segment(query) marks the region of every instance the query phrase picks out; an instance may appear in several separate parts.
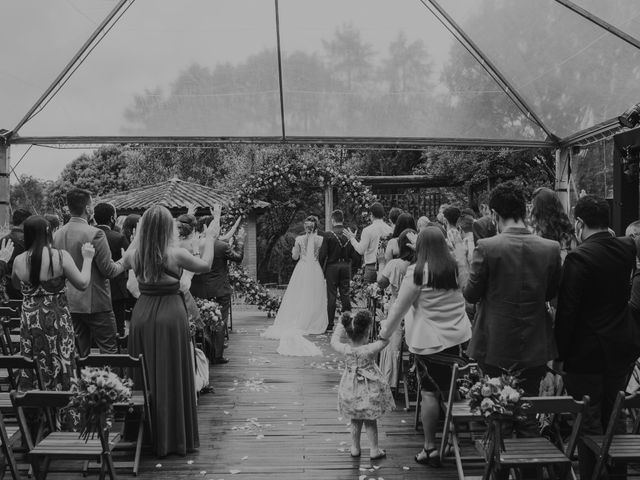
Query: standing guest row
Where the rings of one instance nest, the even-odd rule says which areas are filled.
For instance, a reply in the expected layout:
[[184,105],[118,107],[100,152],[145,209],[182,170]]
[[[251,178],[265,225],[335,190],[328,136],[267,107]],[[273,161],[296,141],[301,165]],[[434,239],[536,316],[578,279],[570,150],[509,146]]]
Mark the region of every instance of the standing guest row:
[[[47,390],[69,390],[75,373],[75,357],[88,355],[92,346],[97,346],[101,353],[118,353],[117,339],[126,329],[123,316],[114,314],[114,310],[120,312],[131,299],[124,291],[125,272],[130,269],[140,294],[133,310],[129,331],[128,352],[133,356],[143,353],[150,380],[152,421],[154,425],[153,449],[158,456],[173,454],[185,455],[199,446],[197,421],[193,347],[185,304],[189,286],[181,286],[180,278],[183,271],[206,275],[211,271],[214,257],[214,245],[219,235],[220,209],[216,210],[195,249],[186,249],[179,246],[176,225],[168,210],[158,206],[147,210],[143,216],[129,215],[122,223],[122,233],[115,232],[116,210],[103,202],[94,207],[91,192],[74,188],[66,195],[70,216],[66,224],[55,231],[54,220],[18,211],[14,212],[14,226],[7,239],[0,241],[0,274],[12,277],[12,296],[23,296],[21,328],[21,354],[38,362]],[[216,278],[226,274],[227,243],[217,242],[215,248],[221,250]],[[20,389],[34,388],[34,379],[25,371],[20,380]],[[242,231],[234,247],[242,252]],[[222,348],[218,345],[215,358],[220,360]],[[214,293],[214,297],[220,300],[223,295]],[[229,232],[228,239],[236,232]]]

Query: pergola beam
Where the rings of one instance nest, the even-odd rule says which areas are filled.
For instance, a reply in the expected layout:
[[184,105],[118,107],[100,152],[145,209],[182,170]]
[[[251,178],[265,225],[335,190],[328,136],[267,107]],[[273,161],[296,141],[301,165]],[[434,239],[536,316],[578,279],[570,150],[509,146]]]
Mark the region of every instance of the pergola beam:
[[589,21],[597,25],[608,32],[633,46],[638,49],[640,49],[640,41],[634,37],[612,25],[602,19],[596,15],[588,11],[569,0],[554,0],[560,4]]
[[98,37],[127,3],[132,3],[136,0],[120,0],[119,2],[99,25],[92,34],[76,53],[63,69],[60,73],[18,123],[12,130],[12,135],[15,135],[25,123],[29,121],[37,110],[43,105],[54,91],[68,76],[72,70],[94,43]]
[[70,145],[96,146],[110,144],[171,145],[185,145],[189,144],[212,145],[237,144],[278,144],[305,145],[309,144],[326,145],[337,145],[371,147],[379,146],[406,147],[425,147],[432,146],[514,148],[555,148],[556,143],[543,140],[516,140],[473,138],[437,138],[391,137],[387,138],[373,137],[322,137],[288,136],[284,139],[279,136],[238,137],[234,136],[217,137],[183,136],[179,137],[163,136],[158,137],[148,136],[44,136],[23,137],[17,136],[10,139],[10,144],[30,144],[43,146]]
[[501,89],[515,104],[525,116],[532,119],[547,135],[551,141],[556,141],[558,137],[548,128],[542,120],[529,105],[526,101],[488,57],[454,20],[440,5],[436,0],[419,0],[443,25],[476,60],[487,73],[491,76]]

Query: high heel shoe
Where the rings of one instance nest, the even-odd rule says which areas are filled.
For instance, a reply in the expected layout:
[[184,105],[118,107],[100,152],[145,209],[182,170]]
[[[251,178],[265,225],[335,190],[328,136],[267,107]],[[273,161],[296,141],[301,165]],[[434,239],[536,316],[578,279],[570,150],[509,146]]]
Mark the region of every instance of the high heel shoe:
[[[421,452],[414,456],[414,460],[418,463],[423,465],[427,465],[432,467],[437,468],[441,467],[441,463],[440,458],[438,454],[438,449],[436,448],[425,449],[423,448]],[[435,451],[436,455],[432,456]]]

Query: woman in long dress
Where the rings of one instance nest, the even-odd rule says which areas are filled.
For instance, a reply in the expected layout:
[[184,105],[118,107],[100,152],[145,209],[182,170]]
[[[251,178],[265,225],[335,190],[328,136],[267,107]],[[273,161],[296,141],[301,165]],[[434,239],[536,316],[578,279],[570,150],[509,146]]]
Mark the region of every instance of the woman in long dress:
[[[75,337],[66,295],[66,278],[77,288],[82,290],[87,288],[90,282],[92,259],[95,252],[93,247],[89,242],[82,246],[83,265],[80,272],[71,256],[66,250],[57,250],[52,248],[51,226],[43,216],[31,216],[24,223],[25,243],[26,251],[16,257],[13,266],[13,278],[15,283],[19,283],[23,296],[20,333],[20,354],[37,362],[44,382],[44,390],[71,390],[71,379],[75,374]],[[20,379],[20,390],[30,390],[38,387],[32,372],[24,369]]]
[[201,258],[196,257],[184,248],[177,247],[177,233],[171,213],[163,206],[153,206],[145,212],[139,224],[139,231],[134,244],[123,257],[125,266],[133,268],[139,284],[140,295],[132,314],[128,347],[129,354],[135,356],[142,353],[147,368],[152,399],[151,412],[154,434],[153,445],[156,456],[161,457],[171,454],[185,455],[199,447],[193,356],[191,349],[187,309],[180,288],[180,279],[183,269],[198,273],[209,271],[213,257],[213,243],[219,232],[219,207],[215,219],[205,232],[206,239],[204,251]]
[[318,261],[318,254],[322,244],[323,238],[317,234],[318,220],[316,216],[309,216],[304,221],[305,234],[296,238],[292,253],[293,260],[299,260],[294,270],[287,289],[284,295],[273,325],[261,335],[266,338],[279,339],[278,353],[283,355],[302,356],[322,355],[322,351],[313,343],[303,337],[303,335],[323,334],[328,326],[326,285],[322,269]]

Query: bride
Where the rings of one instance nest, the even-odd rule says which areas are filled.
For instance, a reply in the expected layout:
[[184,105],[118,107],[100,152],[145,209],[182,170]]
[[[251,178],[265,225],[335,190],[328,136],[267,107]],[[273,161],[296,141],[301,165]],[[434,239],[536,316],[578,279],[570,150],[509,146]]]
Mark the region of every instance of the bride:
[[294,260],[299,260],[294,270],[287,289],[283,297],[273,325],[268,328],[262,335],[262,337],[281,340],[277,352],[282,355],[305,356],[322,355],[322,351],[313,343],[303,337],[303,335],[324,333],[328,325],[326,285],[321,266],[318,261],[318,253],[322,244],[323,238],[317,234],[318,220],[316,216],[308,216],[304,222],[305,234],[297,237],[291,254]]

